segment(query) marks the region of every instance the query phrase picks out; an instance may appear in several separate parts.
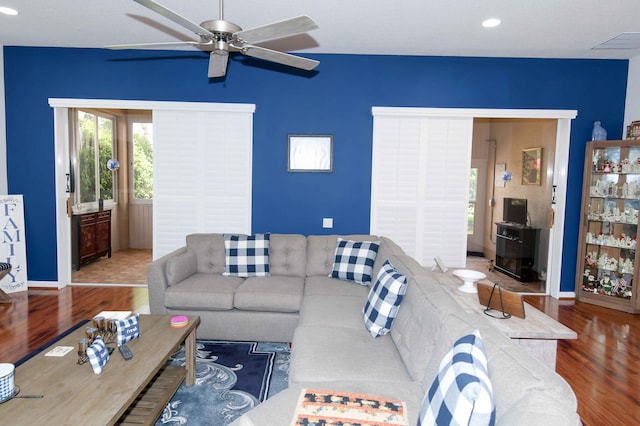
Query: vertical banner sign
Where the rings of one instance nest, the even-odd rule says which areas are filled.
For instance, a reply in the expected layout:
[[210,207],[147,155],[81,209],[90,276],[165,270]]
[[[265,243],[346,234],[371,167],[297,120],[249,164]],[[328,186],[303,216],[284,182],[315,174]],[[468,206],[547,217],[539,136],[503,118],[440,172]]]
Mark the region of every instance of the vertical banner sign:
[[28,289],[27,280],[27,271],[25,237],[24,210],[23,199],[23,195],[0,195],[0,262],[8,263],[12,266],[12,270],[0,282],[0,287],[6,293],[12,293],[20,291],[25,291]]

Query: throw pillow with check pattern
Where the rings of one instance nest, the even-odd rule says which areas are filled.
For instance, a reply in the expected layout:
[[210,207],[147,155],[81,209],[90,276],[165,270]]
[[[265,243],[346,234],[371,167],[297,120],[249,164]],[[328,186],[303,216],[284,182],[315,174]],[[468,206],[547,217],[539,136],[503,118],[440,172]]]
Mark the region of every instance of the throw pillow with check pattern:
[[370,291],[366,302],[363,308],[364,320],[365,324],[371,335],[375,338],[389,333],[398,311],[403,298],[406,292],[407,282],[406,277],[396,270],[394,267],[387,259],[378,273],[376,281]]
[[483,341],[478,330],[473,333],[462,337],[455,342],[453,348],[445,355],[440,364],[438,372],[424,398],[419,415],[418,426],[443,425],[495,425],[496,412],[491,383],[488,376],[488,362]]
[[381,241],[352,241],[338,238],[332,271],[329,277],[352,281],[364,285],[368,285],[372,282],[373,267]]
[[269,263],[269,250],[270,234],[257,234],[252,236],[224,234],[225,250],[225,269],[222,275],[229,276],[245,277],[262,276],[270,276]]
[[87,348],[86,353],[89,360],[91,366],[95,374],[99,375],[102,371],[109,359],[109,353],[107,348],[101,336],[97,336],[91,345]]
[[139,314],[134,314],[136,315],[130,317],[123,320],[118,320],[117,325],[117,345],[120,346],[136,338],[140,337],[139,318]]

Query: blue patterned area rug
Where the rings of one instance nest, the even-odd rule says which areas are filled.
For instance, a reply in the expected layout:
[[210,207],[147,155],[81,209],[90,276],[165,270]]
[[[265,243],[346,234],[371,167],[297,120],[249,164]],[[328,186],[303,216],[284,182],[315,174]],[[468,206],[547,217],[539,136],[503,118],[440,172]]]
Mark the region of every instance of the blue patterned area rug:
[[[196,340],[196,383],[189,388],[183,383],[167,406],[155,426],[172,425],[199,425],[222,426],[230,423],[266,399],[287,388],[290,357],[290,348],[287,343],[218,341]],[[170,363],[174,365],[185,365],[183,347],[171,357]]]

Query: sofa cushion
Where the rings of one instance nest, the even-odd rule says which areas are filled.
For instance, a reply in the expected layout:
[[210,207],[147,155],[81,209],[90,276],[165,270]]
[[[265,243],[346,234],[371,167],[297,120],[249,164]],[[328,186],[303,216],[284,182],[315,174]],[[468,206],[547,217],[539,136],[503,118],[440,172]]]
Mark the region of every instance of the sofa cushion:
[[457,340],[441,361],[439,370],[424,398],[420,412],[418,425],[495,425],[495,408],[491,383],[488,377],[487,358],[483,342],[478,329],[471,334],[463,336]]
[[306,271],[306,250],[307,242],[305,236],[293,234],[270,234],[269,251],[269,267],[271,275],[305,277]]
[[[299,324],[301,326],[347,327],[362,330],[362,307],[366,296],[354,296],[342,295],[338,296],[322,295],[305,295],[302,302],[301,312]],[[367,289],[365,287],[354,285],[362,289]]]
[[259,311],[276,312],[299,312],[304,290],[304,278],[298,277],[276,276],[270,276],[268,277],[254,277],[248,278],[237,288],[234,298],[234,307],[238,309]]
[[332,270],[330,277],[334,278],[356,282],[360,284],[368,285],[372,280],[373,267],[379,246],[380,241],[354,241],[338,238]]
[[421,395],[418,384],[414,382],[388,382],[382,383],[373,381],[369,382],[351,382],[338,380],[330,382],[310,382],[302,384],[294,384],[260,404],[230,424],[230,426],[241,426],[290,425],[303,389],[323,389],[328,391],[357,393],[386,398],[402,400],[407,405],[406,415],[409,425],[416,425],[418,410],[421,402]]
[[167,288],[165,295],[165,306],[174,309],[183,309],[194,310],[198,309],[207,310],[225,310],[233,308],[234,294],[236,290],[243,282],[245,278],[235,277],[225,277],[221,275],[207,274],[198,273],[191,276],[177,284]]
[[[429,359],[437,342],[437,338],[444,320],[452,313],[461,311],[460,305],[444,290],[431,271],[427,271],[414,260],[408,256],[403,256],[392,256],[391,261],[398,271],[406,277],[408,282],[405,296],[390,333],[409,372],[414,379],[420,381],[424,379],[427,366],[425,360]],[[431,374],[435,374],[438,365]],[[468,334],[472,329],[463,334]],[[427,380],[433,379],[432,375]],[[438,363],[443,354],[438,359]]]
[[421,402],[421,396],[418,383],[412,382],[388,382],[382,383],[373,381],[369,382],[350,382],[337,379],[329,383],[323,382],[318,383],[312,382],[292,385],[257,406],[230,424],[230,426],[241,426],[290,425],[300,398],[301,393],[303,389],[321,389],[336,392],[348,392],[400,400],[406,403],[406,415],[409,425],[416,425],[418,410]]
[[202,233],[200,234],[191,234],[186,237],[186,244],[188,251],[196,252],[197,262],[197,272],[202,273],[223,274],[225,265],[225,255],[224,234],[217,234]]
[[374,340],[362,326],[358,328],[327,327],[319,326],[300,326],[296,329],[292,345],[293,349],[290,370],[290,383],[332,381],[338,378],[345,381],[372,381],[389,382],[412,381],[392,340],[388,335]]
[[166,272],[167,282],[169,286],[174,285],[197,272],[197,258],[195,252],[187,251],[184,253],[169,259],[166,264]]
[[361,297],[363,304],[369,292],[369,287],[360,285],[352,282],[347,282],[325,276],[314,276],[306,278],[304,292],[305,296],[310,295],[350,296]]
[[376,277],[380,269],[384,263],[392,258],[392,256],[405,255],[405,254],[401,247],[397,245],[394,241],[389,238],[383,236],[379,236],[380,244],[376,258],[373,268],[373,277]]
[[229,276],[247,277],[258,276],[266,276],[270,275],[269,268],[269,234],[258,234],[250,236],[224,234],[225,250],[225,269],[222,275]]
[[375,338],[383,335],[388,334],[394,321],[406,290],[407,282],[406,277],[398,272],[389,261],[386,261],[380,270],[375,283],[370,290],[367,300],[362,310],[365,324],[371,335]]

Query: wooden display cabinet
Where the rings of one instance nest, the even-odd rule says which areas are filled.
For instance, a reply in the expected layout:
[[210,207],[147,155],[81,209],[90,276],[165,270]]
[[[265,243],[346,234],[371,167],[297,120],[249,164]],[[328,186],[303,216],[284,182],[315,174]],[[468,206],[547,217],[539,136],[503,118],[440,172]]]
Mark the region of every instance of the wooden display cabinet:
[[637,289],[639,260],[636,245],[638,233],[638,212],[640,208],[640,141],[634,140],[588,142],[586,147],[580,231],[579,235],[576,296],[581,301],[632,313],[640,313],[640,302]]
[[111,210],[102,211],[72,215],[72,269],[79,270],[81,265],[103,256],[111,257]]

